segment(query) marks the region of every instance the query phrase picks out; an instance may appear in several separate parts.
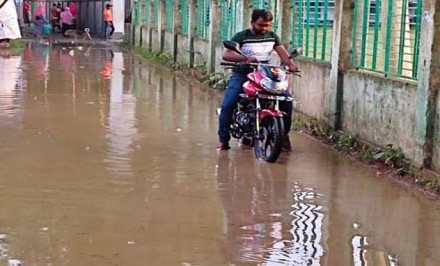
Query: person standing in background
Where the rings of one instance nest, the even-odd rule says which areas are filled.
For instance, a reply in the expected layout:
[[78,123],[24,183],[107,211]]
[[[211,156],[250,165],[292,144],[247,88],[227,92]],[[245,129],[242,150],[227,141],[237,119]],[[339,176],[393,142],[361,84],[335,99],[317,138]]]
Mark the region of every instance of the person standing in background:
[[[104,29],[104,37],[108,39],[110,39],[113,34],[115,30],[115,28],[113,24],[112,13],[112,4],[106,4],[105,8],[103,12],[104,24],[105,22]],[[110,33],[108,37],[107,36],[108,28],[110,28]]]
[[57,3],[53,3],[51,8],[50,11],[50,23],[51,21],[53,31],[55,32],[55,28],[60,28],[60,15],[61,11],[60,9],[57,5]]
[[30,10],[31,6],[29,1],[27,0],[25,0],[23,3],[23,19],[25,24],[30,24]]
[[63,36],[66,37],[66,35],[65,34],[67,30],[74,29],[74,24],[73,17],[68,7],[66,7],[65,6],[64,11],[61,12],[60,16],[60,20],[62,32]]
[[10,45],[10,40],[21,38],[21,34],[18,22],[18,17],[15,2],[16,1],[0,0],[0,48],[8,48]]

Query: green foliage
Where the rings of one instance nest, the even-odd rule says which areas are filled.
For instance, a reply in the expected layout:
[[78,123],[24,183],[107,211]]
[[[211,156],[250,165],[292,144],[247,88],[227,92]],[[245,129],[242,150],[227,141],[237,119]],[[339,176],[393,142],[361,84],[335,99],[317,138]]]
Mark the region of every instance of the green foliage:
[[423,176],[420,176],[415,179],[415,182],[425,188],[429,189],[438,190],[440,189],[440,185],[438,179],[434,178],[433,179],[427,178]]
[[205,74],[209,71],[207,71],[207,65],[205,61],[204,63],[197,65],[194,66],[194,69],[201,72]]
[[405,157],[400,147],[396,147],[392,144],[387,144],[384,149],[378,149],[373,156],[373,159],[384,163],[387,165],[394,167],[399,167],[403,165]]
[[306,128],[310,130],[312,134],[316,136],[328,138],[329,133],[330,135],[331,129],[330,127],[325,121],[316,119],[312,119],[307,123],[306,124]]
[[148,49],[141,47],[134,47],[133,50],[136,53],[140,55],[144,58],[155,63],[161,64],[165,65],[169,67],[173,70],[176,71],[181,69],[183,65],[181,62],[174,61],[171,56],[167,53],[157,53],[149,49]]
[[369,145],[363,144],[361,147],[360,151],[362,158],[368,161],[374,160],[373,159],[374,153],[373,149],[371,149]]
[[436,178],[429,178],[425,176],[419,171],[411,166],[410,166],[406,168],[399,168],[402,169],[402,175],[406,174],[414,177],[415,179],[415,183],[426,189],[434,190],[435,191],[440,191],[440,187],[439,180]]
[[25,47],[25,43],[21,40],[17,39],[18,40],[11,40],[10,44],[9,49],[23,49]]
[[296,117],[292,120],[292,127],[294,130],[299,129],[305,126],[306,123],[300,118]]
[[210,86],[214,89],[216,90],[220,90],[221,91],[225,89],[230,76],[230,74],[229,73],[219,72],[213,72],[215,73],[206,74],[201,80],[203,84]]
[[349,149],[354,147],[356,143],[355,138],[350,135],[345,133],[340,136],[339,137],[337,143],[338,147],[342,149]]

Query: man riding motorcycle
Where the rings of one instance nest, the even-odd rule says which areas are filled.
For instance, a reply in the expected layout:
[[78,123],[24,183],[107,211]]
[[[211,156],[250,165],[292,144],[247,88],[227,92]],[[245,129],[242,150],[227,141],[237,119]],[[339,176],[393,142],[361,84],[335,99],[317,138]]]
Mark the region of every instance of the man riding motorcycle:
[[[273,16],[270,11],[262,9],[254,9],[251,18],[251,28],[245,30],[237,33],[231,39],[239,44],[241,50],[245,56],[239,54],[234,51],[225,48],[222,53],[223,60],[231,62],[239,62],[256,63],[260,62],[265,63],[269,62],[271,53],[274,49],[283,63],[289,67],[293,73],[299,70],[293,61],[289,53],[281,42],[279,37],[275,32],[271,31]],[[219,126],[218,133],[219,139],[218,150],[226,150],[230,149],[229,142],[231,137],[228,129],[229,129],[231,122],[233,110],[239,98],[239,94],[242,93],[242,87],[247,78],[247,76],[252,70],[248,68],[237,67],[234,68],[224,95],[221,107],[221,112],[219,118]],[[283,140],[283,151],[290,151],[291,147],[288,133],[291,127],[292,111],[293,107],[291,102],[287,102],[280,103],[280,110],[284,112],[285,136]]]

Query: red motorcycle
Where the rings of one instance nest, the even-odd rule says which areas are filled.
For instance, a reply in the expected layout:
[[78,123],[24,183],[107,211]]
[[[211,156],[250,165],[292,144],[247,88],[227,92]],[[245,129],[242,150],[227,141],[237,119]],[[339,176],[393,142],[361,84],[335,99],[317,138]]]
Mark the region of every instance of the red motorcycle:
[[[247,75],[248,80],[243,85],[243,91],[233,113],[232,122],[229,130],[232,137],[239,139],[243,143],[253,146],[256,157],[267,162],[275,162],[278,158],[282,149],[282,142],[284,135],[283,113],[279,108],[279,101],[293,101],[292,96],[284,96],[289,87],[290,81],[287,74],[294,74],[283,66],[270,64],[258,63],[228,62],[220,62],[221,65],[230,67],[249,67],[253,71]],[[231,41],[224,41],[223,43],[226,48],[234,51],[246,57],[239,48],[238,43]],[[298,56],[301,51],[300,47],[291,52],[292,57]]]

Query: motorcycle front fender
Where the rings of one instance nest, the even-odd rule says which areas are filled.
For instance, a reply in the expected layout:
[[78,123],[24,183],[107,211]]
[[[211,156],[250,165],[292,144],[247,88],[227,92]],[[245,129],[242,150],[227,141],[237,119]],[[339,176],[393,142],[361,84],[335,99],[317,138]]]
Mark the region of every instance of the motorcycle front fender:
[[265,109],[261,110],[259,118],[261,120],[268,116],[279,117],[283,117],[283,113],[279,110],[271,109]]

